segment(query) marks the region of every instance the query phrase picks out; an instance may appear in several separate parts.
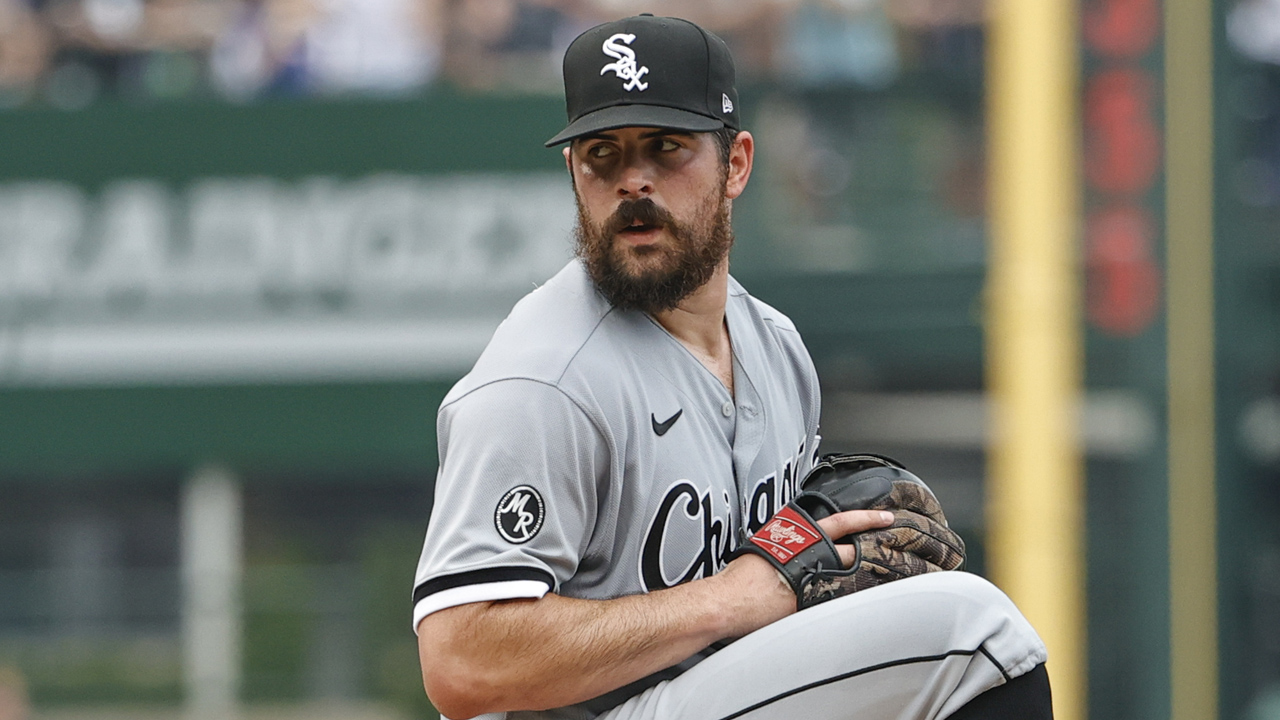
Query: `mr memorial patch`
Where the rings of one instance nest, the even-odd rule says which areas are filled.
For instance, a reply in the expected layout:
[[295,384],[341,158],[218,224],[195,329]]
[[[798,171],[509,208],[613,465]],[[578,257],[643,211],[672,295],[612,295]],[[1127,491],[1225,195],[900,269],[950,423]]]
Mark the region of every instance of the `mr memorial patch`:
[[514,544],[522,544],[532,539],[541,529],[545,516],[545,505],[542,497],[535,489],[527,485],[521,485],[507,491],[499,501],[495,510],[494,520],[497,531],[506,540]]

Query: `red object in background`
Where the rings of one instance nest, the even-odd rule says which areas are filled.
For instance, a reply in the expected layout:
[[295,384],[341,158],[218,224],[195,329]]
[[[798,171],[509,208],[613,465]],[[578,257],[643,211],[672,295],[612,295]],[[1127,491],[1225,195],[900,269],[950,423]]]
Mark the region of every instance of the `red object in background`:
[[1096,0],[1085,7],[1083,25],[1085,39],[1090,48],[1100,56],[1118,59],[1138,59],[1153,47],[1160,27],[1160,6],[1158,0]]
[[1162,274],[1155,258],[1156,225],[1145,197],[1152,191],[1160,173],[1162,133],[1153,112],[1156,90],[1153,75],[1139,64],[1156,48],[1161,22],[1160,0],[1086,0],[1082,25],[1084,43],[1097,58],[1107,61],[1086,79],[1084,98],[1084,174],[1098,209],[1091,211],[1086,222],[1087,314],[1092,325],[1109,334],[1133,337],[1147,329],[1160,312]]
[[1139,334],[1153,321],[1160,307],[1161,277],[1152,252],[1155,224],[1147,208],[1136,205],[1122,205],[1090,214],[1086,225],[1087,310],[1090,321],[1100,329],[1115,335],[1132,336]]
[[1085,173],[1094,189],[1109,193],[1132,195],[1144,193],[1152,187],[1159,169],[1161,156],[1160,133],[1152,117],[1152,83],[1148,74],[1138,68],[1118,68],[1102,72],[1089,79],[1085,97]]

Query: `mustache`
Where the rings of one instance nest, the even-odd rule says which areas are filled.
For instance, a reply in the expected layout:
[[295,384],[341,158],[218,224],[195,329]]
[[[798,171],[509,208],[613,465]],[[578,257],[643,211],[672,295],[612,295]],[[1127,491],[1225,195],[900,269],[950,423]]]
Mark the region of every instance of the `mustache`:
[[664,227],[672,227],[674,219],[670,212],[659,206],[651,198],[641,198],[633,200],[623,200],[608,220],[607,229],[612,233],[618,233],[630,226],[637,221],[642,224]]

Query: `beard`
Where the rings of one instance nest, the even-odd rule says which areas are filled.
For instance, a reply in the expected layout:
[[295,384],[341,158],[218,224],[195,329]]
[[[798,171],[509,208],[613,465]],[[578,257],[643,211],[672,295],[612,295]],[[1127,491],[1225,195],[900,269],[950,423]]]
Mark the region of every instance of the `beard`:
[[[596,287],[613,306],[626,310],[637,310],[650,314],[671,310],[710,279],[731,248],[734,238],[731,230],[728,203],[724,200],[723,187],[720,193],[711,193],[697,208],[694,222],[682,223],[650,199],[623,200],[609,218],[598,224],[592,221],[575,191],[578,220],[575,232],[575,253],[582,260]],[[633,246],[617,240],[619,233],[636,222],[665,229],[674,241],[672,246]]]

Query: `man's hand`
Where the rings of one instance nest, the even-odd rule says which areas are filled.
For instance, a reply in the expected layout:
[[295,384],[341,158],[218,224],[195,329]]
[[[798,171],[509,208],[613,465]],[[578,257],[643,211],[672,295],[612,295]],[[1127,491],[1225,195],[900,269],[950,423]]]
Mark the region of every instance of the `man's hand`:
[[[964,561],[964,542],[948,526],[940,505],[925,483],[894,460],[883,456],[862,453],[825,455],[803,479],[800,492],[741,547],[744,552],[756,554],[778,570],[791,589],[799,609],[891,581],[928,572],[957,569]],[[825,517],[853,510],[892,511],[894,522],[890,529],[831,535],[822,523]]]
[[[782,574],[760,555],[748,553],[739,556],[711,580],[725,585],[721,592],[727,603],[733,603],[729,618],[738,622],[731,624],[727,637],[740,637],[795,612],[797,608],[796,595]],[[894,513],[877,510],[852,510],[834,514],[819,520],[817,524],[830,537],[841,537],[888,528],[894,521]],[[838,542],[835,546],[843,566],[847,569],[858,557],[858,548],[852,544]]]

